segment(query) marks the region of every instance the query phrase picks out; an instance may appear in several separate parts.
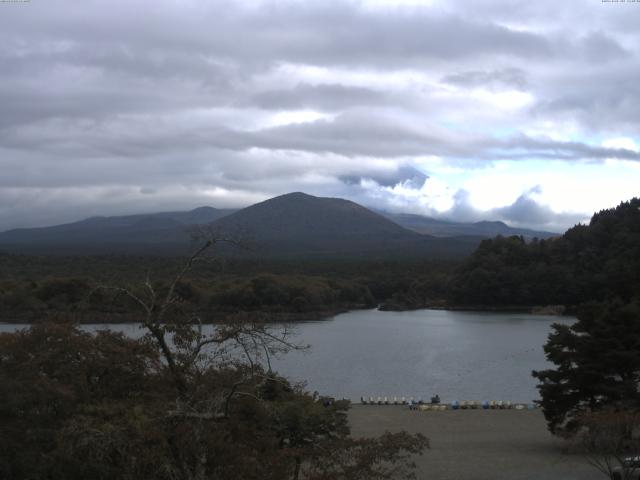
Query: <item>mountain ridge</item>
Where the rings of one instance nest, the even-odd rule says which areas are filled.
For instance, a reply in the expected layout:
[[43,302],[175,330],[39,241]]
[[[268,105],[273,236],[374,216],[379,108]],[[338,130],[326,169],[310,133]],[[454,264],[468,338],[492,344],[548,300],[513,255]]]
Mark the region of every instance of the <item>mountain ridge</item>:
[[501,221],[492,221],[484,220],[476,222],[458,222],[450,220],[438,219],[417,214],[379,212],[383,215],[402,226],[420,233],[440,237],[463,236],[469,235],[490,238],[500,235],[505,236],[522,236],[527,239],[539,238],[544,239],[559,236],[559,233],[512,227]]
[[[13,229],[0,233],[0,250],[19,253],[63,253],[67,254],[110,253],[134,253],[172,255],[186,252],[191,238],[190,228],[197,225],[207,225],[213,230],[250,238],[255,248],[251,255],[282,256],[333,256],[364,257],[368,255],[377,258],[392,256],[456,256],[469,254],[487,234],[482,232],[482,226],[465,230],[454,224],[410,214],[386,214],[372,210],[346,199],[326,197],[317,197],[300,192],[292,192],[237,210],[205,206],[186,211],[175,211],[119,216],[94,216],[79,221],[46,227]],[[434,236],[417,231],[415,224],[441,225]],[[453,228],[443,235],[442,225],[452,225],[458,229]],[[491,224],[494,229],[511,227]]]

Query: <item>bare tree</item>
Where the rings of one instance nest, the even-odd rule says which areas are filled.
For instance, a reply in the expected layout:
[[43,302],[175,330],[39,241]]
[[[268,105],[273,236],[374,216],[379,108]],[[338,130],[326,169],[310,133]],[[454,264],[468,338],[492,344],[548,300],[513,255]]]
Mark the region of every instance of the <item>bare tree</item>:
[[[172,451],[179,468],[175,477],[190,480],[209,478],[207,470],[209,452],[205,438],[212,422],[224,421],[229,416],[231,403],[234,398],[251,397],[260,402],[255,393],[261,383],[280,381],[272,374],[271,361],[272,356],[289,350],[306,348],[292,342],[290,328],[286,326],[272,326],[265,322],[241,315],[232,316],[215,324],[205,324],[199,312],[188,311],[179,292],[179,286],[196,264],[206,259],[213,249],[221,244],[242,245],[237,239],[201,229],[197,232],[198,244],[180,266],[167,285],[159,287],[152,281],[150,273],[139,285],[126,286],[100,285],[100,289],[107,290],[132,300],[141,311],[141,325],[146,331],[145,340],[157,346],[176,391],[175,405],[166,412],[167,421],[188,422],[194,451],[187,455],[176,445],[172,445]],[[233,382],[225,385],[213,385],[207,381],[210,372],[233,369]]]
[[[152,345],[162,360],[152,375],[158,399],[144,405],[148,417],[153,417],[153,432],[165,451],[162,478],[191,480],[247,478],[264,480],[290,478],[361,480],[370,479],[415,478],[413,457],[429,446],[426,437],[402,432],[369,439],[354,439],[350,437],[346,412],[350,401],[333,401],[310,395],[301,388],[295,387],[272,371],[271,357],[292,349],[306,348],[292,342],[289,327],[271,325],[256,317],[237,314],[211,325],[181,296],[182,284],[195,265],[221,244],[239,245],[238,240],[209,231],[199,231],[200,243],[177,269],[171,280],[162,284],[152,281],[150,273],[137,285],[100,287],[127,299],[139,308],[142,328],[147,330],[142,342]],[[86,439],[87,422],[78,421],[78,429],[69,431],[71,437]],[[99,450],[105,445],[96,435],[95,447]]]
[[610,480],[629,480],[638,478],[640,471],[640,440],[638,436],[640,425],[640,411],[633,409],[623,409],[609,408],[604,410],[587,413],[579,419],[582,426],[580,437],[588,462]]

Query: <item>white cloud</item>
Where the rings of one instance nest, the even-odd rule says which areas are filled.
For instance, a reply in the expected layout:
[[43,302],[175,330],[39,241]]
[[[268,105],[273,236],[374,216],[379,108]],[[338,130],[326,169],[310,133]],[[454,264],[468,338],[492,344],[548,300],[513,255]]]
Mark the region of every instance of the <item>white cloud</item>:
[[306,123],[313,122],[319,120],[332,120],[334,116],[311,110],[299,110],[295,111],[280,111],[274,114],[266,120],[262,127],[265,128],[281,126],[293,124]]
[[607,148],[618,149],[624,149],[636,152],[640,152],[640,148],[634,139],[627,137],[621,137],[617,138],[612,138],[602,141],[602,146]]
[[521,109],[530,105],[534,102],[534,98],[530,93],[512,90],[497,92],[481,89],[479,89],[471,92],[470,97],[479,100],[490,108],[497,108],[503,110],[509,111]]

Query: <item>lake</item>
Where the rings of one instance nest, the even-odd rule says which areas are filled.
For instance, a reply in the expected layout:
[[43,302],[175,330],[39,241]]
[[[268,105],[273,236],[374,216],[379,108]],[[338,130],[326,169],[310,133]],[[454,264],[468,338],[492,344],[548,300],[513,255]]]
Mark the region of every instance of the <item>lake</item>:
[[[310,344],[309,350],[291,352],[272,362],[275,369],[294,381],[308,380],[307,388],[328,395],[356,400],[363,396],[411,396],[426,399],[437,393],[443,401],[462,400],[509,400],[515,402],[530,402],[539,397],[530,371],[548,367],[543,350],[552,323],[573,324],[574,318],[511,313],[466,312],[433,310],[421,310],[406,312],[386,312],[374,310],[361,310],[341,314],[326,320],[295,324],[293,338],[298,344]],[[137,324],[84,326],[89,329],[110,328],[135,336],[141,335]],[[0,324],[0,331],[11,331],[24,325]]]

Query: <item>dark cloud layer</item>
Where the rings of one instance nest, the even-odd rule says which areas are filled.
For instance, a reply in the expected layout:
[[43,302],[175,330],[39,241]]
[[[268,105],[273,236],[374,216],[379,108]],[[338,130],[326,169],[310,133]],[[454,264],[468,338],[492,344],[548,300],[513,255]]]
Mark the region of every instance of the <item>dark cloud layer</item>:
[[464,87],[487,87],[497,89],[504,87],[510,87],[522,90],[526,89],[527,85],[527,78],[526,74],[523,70],[516,68],[509,68],[509,69],[486,71],[481,70],[477,71],[467,71],[445,76],[442,80],[447,83]]
[[[292,190],[347,197],[380,207],[404,206],[409,210],[442,216],[433,206],[424,180],[446,174],[419,168],[424,157],[438,157],[445,166],[469,170],[491,169],[496,161],[526,162],[540,159],[581,165],[614,159],[636,163],[640,155],[633,146],[603,146],[607,138],[636,138],[640,127],[640,64],[637,58],[640,5],[595,4],[586,0],[576,2],[481,0],[465,6],[435,0],[430,6],[386,7],[364,1],[334,0],[322,1],[155,2],[152,8],[141,0],[78,3],[62,0],[54,2],[0,3],[0,228],[56,223],[88,215],[194,207],[201,204],[236,207]],[[512,205],[481,211],[472,205],[464,187],[456,184],[450,194],[454,206],[445,213],[456,220],[489,216],[519,225],[569,226],[577,216],[556,211],[539,200],[545,195],[524,190]]]
[[275,89],[257,93],[248,98],[240,105],[254,106],[265,109],[276,110],[286,109],[290,110],[303,109],[317,109],[323,111],[342,111],[347,108],[362,106],[391,105],[393,101],[389,94],[369,88],[346,86],[338,84],[318,85],[300,83],[291,89]]

